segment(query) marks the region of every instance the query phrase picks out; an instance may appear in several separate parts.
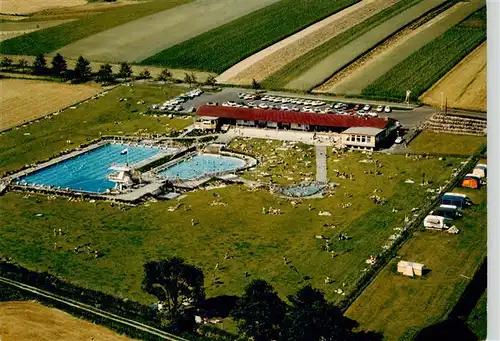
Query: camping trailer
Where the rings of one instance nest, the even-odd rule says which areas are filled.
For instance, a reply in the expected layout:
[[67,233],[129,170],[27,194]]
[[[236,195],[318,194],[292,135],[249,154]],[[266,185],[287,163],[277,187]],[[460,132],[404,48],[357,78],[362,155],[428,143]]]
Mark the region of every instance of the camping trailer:
[[481,178],[487,177],[487,165],[483,164],[478,164],[473,170],[472,174],[476,175]]
[[444,193],[441,197],[441,204],[448,205],[454,205],[458,208],[462,209],[472,205],[471,200],[464,194],[447,192],[449,193]]
[[479,189],[481,186],[481,180],[479,176],[472,174],[467,174],[462,181],[461,184],[462,187],[477,189]]
[[435,210],[431,212],[431,214],[436,216],[440,216],[444,218],[448,221],[451,221],[461,216],[457,209],[457,206],[453,205],[442,204]]
[[424,220],[424,227],[430,229],[443,229],[447,228],[446,224],[445,223],[445,218],[440,216],[432,215],[428,215]]

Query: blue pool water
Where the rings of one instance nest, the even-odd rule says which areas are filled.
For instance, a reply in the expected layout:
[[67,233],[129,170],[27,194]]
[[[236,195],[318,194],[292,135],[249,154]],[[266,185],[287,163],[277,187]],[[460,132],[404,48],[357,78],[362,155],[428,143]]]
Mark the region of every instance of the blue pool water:
[[218,155],[213,155],[201,154],[176,164],[158,173],[161,176],[165,176],[171,179],[192,180],[204,175],[224,171],[231,171],[244,166],[246,161],[238,158]]
[[321,191],[326,186],[322,185],[318,185],[313,183],[314,184],[304,185],[299,185],[289,186],[282,188],[282,193],[287,196],[294,197],[304,197],[311,196]]
[[[155,155],[161,152],[170,152],[158,148],[142,146],[128,146],[120,144],[108,144],[72,158],[42,169],[36,172],[26,175],[20,179],[20,183],[24,184],[33,185],[55,186],[59,187],[85,191],[102,193],[114,187],[114,183],[106,179],[107,175],[114,171],[108,169],[113,163],[122,165],[127,162],[132,165]],[[126,147],[128,150],[128,154],[120,154]]]

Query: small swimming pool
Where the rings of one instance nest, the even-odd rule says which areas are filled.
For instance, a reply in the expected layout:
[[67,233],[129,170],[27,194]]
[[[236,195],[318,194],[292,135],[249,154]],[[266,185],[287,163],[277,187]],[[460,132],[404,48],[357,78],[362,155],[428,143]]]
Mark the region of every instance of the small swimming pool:
[[105,145],[56,164],[50,166],[29,174],[20,179],[20,184],[34,185],[53,186],[75,190],[102,193],[114,187],[114,183],[106,179],[106,176],[113,172],[109,167],[113,164],[124,164],[128,162],[130,166],[156,155],[160,153],[172,154],[176,149],[162,149],[154,147],[140,146],[129,146],[122,144],[107,144]]
[[242,167],[247,163],[240,158],[210,154],[199,154],[176,164],[164,170],[159,172],[159,176],[165,176],[170,179],[178,179],[183,181],[196,179],[204,175],[212,174],[217,172],[232,171]]
[[314,195],[318,193],[324,189],[326,185],[320,184],[310,183],[312,184],[302,185],[295,185],[284,187],[281,190],[281,194],[291,197],[305,197]]

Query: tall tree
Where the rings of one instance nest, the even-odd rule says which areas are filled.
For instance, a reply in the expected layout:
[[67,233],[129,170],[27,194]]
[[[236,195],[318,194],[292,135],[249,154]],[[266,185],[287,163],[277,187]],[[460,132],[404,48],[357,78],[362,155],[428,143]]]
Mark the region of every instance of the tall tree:
[[194,85],[198,84],[197,78],[195,74],[192,72],[191,71],[190,76],[192,84],[196,84]]
[[158,81],[171,82],[173,80],[171,72],[167,69],[164,69],[157,78]]
[[139,78],[142,79],[150,79],[151,77],[151,76],[150,72],[146,69],[145,69],[139,73]]
[[326,301],[322,292],[307,285],[301,289],[294,295],[287,297],[291,304],[285,325],[286,340],[293,341],[346,340],[353,340],[354,336],[351,331],[354,326],[349,319],[345,318],[339,308]]
[[191,74],[185,73],[184,82],[189,84],[189,88],[193,87],[192,86],[193,80]]
[[259,83],[254,79],[252,81],[252,88],[255,90],[261,89],[261,84]]
[[92,71],[90,66],[90,62],[82,56],[80,56],[77,60],[74,70],[74,78],[78,81],[86,81],[90,79],[92,75]]
[[47,71],[47,64],[45,56],[43,54],[39,54],[39,55],[35,57],[35,60],[33,64],[33,72],[36,74],[45,74]]
[[245,289],[243,296],[237,302],[235,307],[230,315],[238,324],[238,329],[243,333],[257,341],[265,341],[278,338],[280,334],[282,325],[285,317],[286,306],[279,297],[274,289],[270,284],[263,280],[253,280]]
[[120,64],[120,68],[118,73],[118,77],[120,78],[124,78],[125,80],[125,81],[132,76],[132,69],[130,65],[125,61]]
[[177,320],[180,315],[179,309],[183,300],[193,300],[194,305],[204,299],[204,276],[202,270],[195,266],[187,264],[182,258],[175,257],[162,260],[148,262],[144,265],[145,275],[142,285],[144,291],[155,296],[160,300],[166,302],[170,320]]
[[52,72],[56,75],[60,75],[67,71],[67,63],[63,56],[58,53],[53,57],[51,64],[52,64]]
[[18,66],[22,71],[23,73],[28,66],[28,63],[26,59],[22,58],[18,60]]
[[216,79],[214,75],[209,75],[206,80],[204,85],[211,86],[213,90],[214,89],[216,84]]
[[6,69],[10,68],[13,64],[13,60],[12,59],[8,57],[4,57],[0,63],[0,65],[1,67]]
[[108,63],[101,65],[97,75],[97,82],[104,83],[112,83],[115,79],[114,74],[113,76],[112,66]]

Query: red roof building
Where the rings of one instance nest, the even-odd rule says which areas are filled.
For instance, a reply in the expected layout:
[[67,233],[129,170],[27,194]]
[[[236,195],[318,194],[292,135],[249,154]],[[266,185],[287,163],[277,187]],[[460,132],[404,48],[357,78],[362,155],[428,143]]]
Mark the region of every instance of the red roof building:
[[334,114],[322,114],[284,111],[278,110],[258,109],[203,105],[197,110],[197,116],[211,117],[229,120],[240,121],[271,122],[281,124],[297,124],[302,126],[306,125],[310,127],[325,128],[331,128],[335,130],[342,130],[353,127],[368,127],[381,129],[385,129],[390,123],[390,119],[374,118]]

